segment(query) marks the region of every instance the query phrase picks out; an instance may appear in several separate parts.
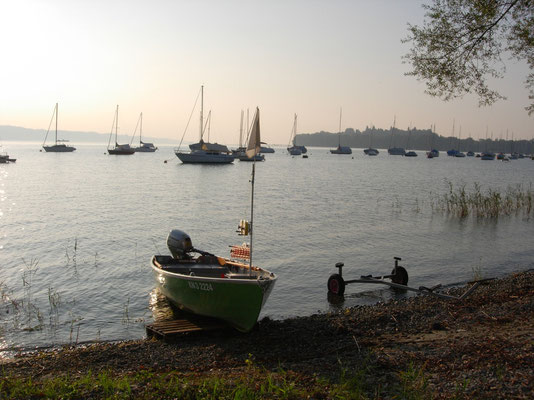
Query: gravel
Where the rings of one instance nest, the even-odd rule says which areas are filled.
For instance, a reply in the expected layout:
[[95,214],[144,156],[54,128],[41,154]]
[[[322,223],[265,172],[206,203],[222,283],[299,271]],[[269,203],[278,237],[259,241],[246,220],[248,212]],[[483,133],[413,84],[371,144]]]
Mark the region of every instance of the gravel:
[[[360,306],[327,313],[279,321],[264,318],[251,333],[241,334],[231,329],[182,335],[169,342],[152,339],[114,343],[98,343],[21,355],[0,361],[5,374],[17,377],[31,377],[35,380],[66,374],[73,376],[109,369],[120,375],[140,370],[192,372],[206,375],[223,372],[239,373],[250,359],[267,370],[281,368],[304,376],[325,378],[334,382],[340,378],[340,367],[349,371],[365,370],[368,387],[380,387],[387,392],[388,385],[398,384],[405,371],[421,371],[433,398],[450,398],[460,393],[469,398],[534,398],[534,276],[534,271],[530,270],[486,282],[463,301],[444,300],[426,294],[369,306]],[[448,294],[460,295],[467,287],[447,289]]]

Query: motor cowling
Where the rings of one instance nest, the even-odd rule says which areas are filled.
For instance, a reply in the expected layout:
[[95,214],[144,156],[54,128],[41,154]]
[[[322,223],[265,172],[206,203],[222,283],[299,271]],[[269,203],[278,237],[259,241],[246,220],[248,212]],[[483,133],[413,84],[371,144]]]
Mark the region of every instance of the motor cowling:
[[187,253],[193,250],[192,242],[190,236],[186,233],[178,229],[170,230],[167,240],[167,245],[173,257],[173,258],[180,259],[187,257]]

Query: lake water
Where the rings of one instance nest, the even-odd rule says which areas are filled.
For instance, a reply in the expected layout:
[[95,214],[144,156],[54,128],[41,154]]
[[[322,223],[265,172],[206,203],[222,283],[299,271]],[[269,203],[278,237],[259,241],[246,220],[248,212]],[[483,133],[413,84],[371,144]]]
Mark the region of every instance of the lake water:
[[[145,337],[145,325],[169,310],[156,291],[149,261],[154,253],[167,253],[166,236],[173,227],[189,233],[195,247],[220,255],[229,256],[229,245],[244,241],[235,232],[239,219],[249,219],[251,164],[239,162],[221,166],[182,165],[169,147],[162,147],[155,153],[137,154],[128,157],[107,155],[104,145],[78,145],[76,153],[39,153],[40,144],[5,144],[16,163],[0,165],[0,348],[7,350],[87,341],[132,339]],[[534,178],[534,161],[527,159],[508,162],[441,156],[429,161],[421,151],[418,158],[391,157],[383,150],[378,157],[368,157],[356,148],[352,156],[330,154],[325,148],[310,148],[308,159],[289,156],[285,149],[277,148],[275,154],[266,154],[266,162],[257,164],[256,178],[254,256],[255,263],[277,274],[279,279],[261,315],[275,319],[308,315],[341,307],[373,303],[393,296],[388,288],[369,285],[349,285],[342,303],[332,304],[327,299],[326,283],[337,261],[345,262],[344,277],[348,279],[370,274],[388,274],[392,269],[394,255],[402,258],[413,286],[468,282],[476,274],[491,277],[534,267],[534,221],[521,214],[493,219],[460,219],[439,213],[431,208],[431,199],[449,190],[447,182],[504,190],[510,185],[522,184],[528,190]]]

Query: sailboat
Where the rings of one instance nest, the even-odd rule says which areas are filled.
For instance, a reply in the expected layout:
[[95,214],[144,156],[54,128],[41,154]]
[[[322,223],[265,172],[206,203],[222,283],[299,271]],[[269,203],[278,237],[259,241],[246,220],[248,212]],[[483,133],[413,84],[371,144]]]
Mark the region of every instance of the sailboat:
[[[415,151],[409,150],[410,151],[406,151],[404,155],[406,157],[417,157],[418,155]],[[410,140],[412,130],[413,129],[409,128],[408,135],[407,144],[407,148],[409,148]]]
[[370,133],[369,136],[369,148],[365,149],[364,150],[364,154],[368,155],[369,156],[375,156],[379,154],[379,151],[376,149],[372,148],[372,133]]
[[290,155],[299,155],[303,154],[301,146],[297,146],[296,143],[297,121],[297,114],[294,114],[294,121],[290,137],[290,143],[289,143],[291,146],[288,145],[287,149]]
[[458,145],[458,149],[454,155],[454,156],[458,158],[462,158],[466,157],[465,153],[464,153],[460,151],[461,137],[461,125],[459,130]]
[[[203,117],[203,86],[201,86],[200,129],[200,139],[198,143],[192,144],[189,146],[191,151],[187,153],[180,151],[180,146],[174,150],[175,154],[183,163],[228,164],[234,162],[235,156],[230,151],[227,146],[215,143],[204,142],[203,137],[204,137],[205,129]],[[210,119],[211,112],[206,122],[207,124]]]
[[394,141],[393,137],[395,129],[396,121],[396,117],[394,117],[394,122],[392,128],[391,126],[391,131],[390,146],[388,149],[388,154],[391,155],[399,155],[404,156],[406,152],[404,148],[394,146]]
[[[250,243],[231,247],[230,258],[221,257],[194,248],[190,237],[185,232],[176,229],[171,231],[167,238],[167,244],[171,255],[154,255],[151,259],[150,265],[154,274],[156,283],[164,295],[178,308],[198,315],[215,318],[223,321],[241,332],[250,332],[256,323],[262,308],[269,296],[277,279],[276,275],[253,264],[253,226],[255,167],[255,161],[252,166],[251,193],[251,211],[250,222],[241,220],[238,227],[240,235],[250,236]],[[256,113],[246,152],[248,157],[252,158],[260,152],[260,131],[259,108]]]
[[[239,142],[239,146],[237,150],[232,150],[232,154],[241,161],[249,162],[254,161],[265,161],[265,156],[261,152],[260,148],[260,154],[257,154],[250,158],[246,153],[246,148],[242,146],[243,138],[243,110],[241,113],[240,133]],[[248,109],[247,111],[247,125],[248,123]],[[247,137],[248,139],[248,134]]]
[[488,126],[486,130],[485,150],[482,154],[481,152],[481,160],[495,160],[495,153],[488,151],[488,147],[487,149],[488,143]]
[[[240,155],[246,151],[246,149],[243,145],[243,130],[244,116],[244,112],[242,109],[241,111],[240,125],[239,136],[239,146],[237,149],[231,150],[235,157],[236,156]],[[248,123],[248,108],[247,110],[247,125]]]
[[[451,149],[447,150],[447,155],[453,157],[455,156],[458,151],[459,150],[454,149],[454,146],[451,145]],[[450,138],[449,137],[449,142],[452,144],[455,134],[455,121],[453,120],[452,134]]]
[[[107,151],[111,155],[131,155],[135,153],[135,150],[128,144],[118,144],[118,116],[119,106],[117,105],[113,123],[109,138]],[[113,134],[113,125],[115,128],[115,146],[112,148],[110,148],[111,139]]]
[[[158,148],[154,146],[154,144],[153,143],[145,142],[142,141],[142,120],[143,114],[141,111],[140,115],[136,129],[134,132],[134,138],[137,127],[138,125],[140,129],[139,132],[139,145],[138,147],[134,147],[134,151],[137,152],[155,152]],[[132,136],[132,140],[133,142],[133,138]]]
[[430,150],[426,153],[427,157],[427,158],[431,159],[437,157],[439,157],[439,152],[437,149],[433,148],[432,149],[433,145],[435,133],[435,125],[433,126],[431,126],[431,130],[430,135],[431,135],[430,146]]
[[341,126],[342,114],[342,110],[340,107],[340,112],[338,140],[338,146],[336,149],[332,149],[330,150],[331,154],[352,154],[352,151],[350,147],[346,146],[341,146]]
[[[76,148],[65,144],[69,140],[59,139],[59,141],[57,137],[58,117],[58,103],[56,103],[48,129],[42,146],[45,152],[72,152],[76,150]],[[55,118],[55,145],[45,146],[45,145],[50,129],[51,124]]]
[[0,145],[0,164],[5,164],[13,162],[16,162],[16,159],[12,158],[8,155],[7,151],[4,151],[1,144]]
[[266,142],[261,142],[262,146],[260,148],[260,153],[275,153],[275,149],[274,149],[267,144]]

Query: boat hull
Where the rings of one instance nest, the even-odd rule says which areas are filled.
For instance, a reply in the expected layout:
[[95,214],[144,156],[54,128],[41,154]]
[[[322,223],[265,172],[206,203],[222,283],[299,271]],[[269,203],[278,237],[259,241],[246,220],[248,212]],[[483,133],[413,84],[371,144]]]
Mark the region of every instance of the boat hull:
[[482,153],[481,158],[483,160],[495,160],[495,154],[491,153]]
[[258,154],[252,157],[249,157],[245,154],[243,154],[236,157],[241,161],[247,162],[260,161],[260,162],[265,160],[265,158],[262,154]]
[[228,164],[233,162],[236,156],[229,154],[222,153],[216,154],[212,154],[205,152],[199,151],[197,152],[185,153],[179,152],[175,152],[176,156],[184,163],[203,164]]
[[302,154],[302,150],[300,148],[296,147],[288,147],[287,149],[290,155],[300,155]]
[[138,148],[134,148],[135,152],[154,152],[158,149],[154,147],[136,147]]
[[394,147],[388,149],[388,154],[391,155],[397,155],[404,156],[406,152],[404,148],[398,148]]
[[377,149],[371,148],[366,148],[368,149],[364,149],[364,154],[371,156],[375,156],[379,154],[379,151]]
[[263,305],[273,289],[276,278],[274,274],[270,277],[265,279],[237,279],[217,277],[203,277],[192,274],[188,275],[167,271],[159,266],[154,255],[150,263],[158,285],[161,291],[174,305],[183,310],[204,316],[212,317],[222,320],[242,332],[248,332],[252,330],[257,321]]
[[62,144],[57,144],[59,145],[43,146],[43,148],[45,151],[46,152],[72,152],[76,150],[76,148],[71,146],[69,146]]
[[108,149],[108,153],[111,155],[131,155],[135,153],[135,151],[132,147],[131,149]]
[[352,151],[350,147],[344,146],[337,146],[339,147],[335,149],[331,149],[330,152],[332,154],[345,154],[347,155],[352,154]]

